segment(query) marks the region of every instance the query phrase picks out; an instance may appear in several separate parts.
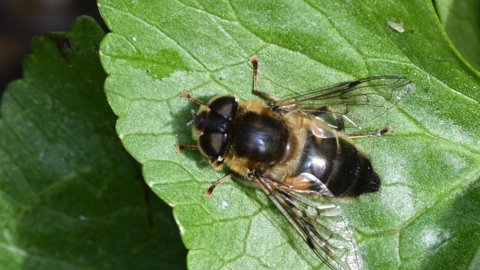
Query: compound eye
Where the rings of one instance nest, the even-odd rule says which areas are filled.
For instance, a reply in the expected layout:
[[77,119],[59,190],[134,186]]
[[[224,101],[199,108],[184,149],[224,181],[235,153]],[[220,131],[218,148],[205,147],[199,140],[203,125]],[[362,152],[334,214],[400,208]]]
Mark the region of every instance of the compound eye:
[[224,154],[226,143],[227,145],[227,136],[226,134],[218,133],[206,133],[201,135],[199,139],[200,147],[205,154],[212,159],[217,159]]
[[230,119],[232,118],[237,106],[237,102],[234,96],[222,96],[212,101],[209,105],[210,110],[217,113],[225,118]]
[[229,124],[229,120],[214,112],[213,111],[207,112],[204,111],[196,117],[195,122],[194,122],[197,129],[203,133],[226,133],[227,131],[227,127]]

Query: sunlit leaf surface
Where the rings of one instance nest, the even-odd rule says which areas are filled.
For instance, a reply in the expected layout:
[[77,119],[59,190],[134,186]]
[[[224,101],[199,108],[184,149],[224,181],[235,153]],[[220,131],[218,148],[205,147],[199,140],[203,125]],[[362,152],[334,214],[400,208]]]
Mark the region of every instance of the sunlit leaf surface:
[[99,4],[102,15],[112,32],[101,43],[101,62],[109,75],[105,85],[109,102],[118,116],[117,129],[125,147],[143,166],[143,173],[154,192],[174,207],[174,214],[179,224],[184,242],[189,250],[188,265],[190,269],[320,269],[321,263],[262,193],[234,182],[227,182],[216,189],[212,200],[202,195],[212,182],[224,176],[226,172],[214,172],[204,161],[198,151],[175,153],[173,144],[193,144],[187,124],[191,119],[190,110],[198,107],[179,97],[182,89],[205,101],[219,94],[234,93],[245,100],[259,99],[252,94],[252,70],[248,58],[257,54],[260,62],[259,82],[261,90],[280,96],[298,93],[358,78],[382,75],[398,75],[411,79],[415,87],[394,109],[369,123],[365,130],[380,129],[391,123],[395,132],[388,136],[355,140],[370,157],[384,184],[378,193],[342,202],[343,210],[353,232],[366,269],[474,269],[479,267],[478,253],[480,241],[479,211],[480,143],[479,121],[480,117],[480,78],[455,53],[441,28],[430,1],[214,1],[123,1],[101,0]]

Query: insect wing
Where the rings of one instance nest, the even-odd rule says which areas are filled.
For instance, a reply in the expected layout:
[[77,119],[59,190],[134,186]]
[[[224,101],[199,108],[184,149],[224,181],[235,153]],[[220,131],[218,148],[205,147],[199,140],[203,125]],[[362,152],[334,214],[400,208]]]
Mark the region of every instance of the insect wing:
[[315,183],[322,185],[319,189],[306,193],[302,193],[291,190],[288,186],[271,179],[260,176],[256,178],[259,185],[269,198],[293,226],[312,250],[322,261],[327,266],[333,270],[353,270],[362,269],[361,261],[357,256],[355,244],[347,224],[343,217],[338,201],[323,183]]
[[[412,87],[411,81],[405,78],[397,76],[381,76],[362,79],[355,81],[342,83],[328,88],[312,91],[308,93],[277,101],[273,104],[277,109],[284,112],[299,112],[310,116],[312,115],[320,117],[328,113],[340,114],[345,119],[346,126],[352,128],[360,129],[363,124],[376,118],[393,107],[409,92]],[[326,105],[333,107],[334,111],[324,111],[322,108]]]

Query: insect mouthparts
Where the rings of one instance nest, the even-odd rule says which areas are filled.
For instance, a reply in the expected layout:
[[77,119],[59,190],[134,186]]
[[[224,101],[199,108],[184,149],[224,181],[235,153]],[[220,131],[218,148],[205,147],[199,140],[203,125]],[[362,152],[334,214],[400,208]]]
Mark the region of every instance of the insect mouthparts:
[[194,119],[193,119],[187,123],[187,126],[191,126],[196,123],[196,119],[198,118],[197,112],[196,114],[195,110],[192,109],[191,112],[192,115]]
[[192,115],[195,119],[197,116],[197,112],[196,114],[195,110],[192,109],[191,112]]

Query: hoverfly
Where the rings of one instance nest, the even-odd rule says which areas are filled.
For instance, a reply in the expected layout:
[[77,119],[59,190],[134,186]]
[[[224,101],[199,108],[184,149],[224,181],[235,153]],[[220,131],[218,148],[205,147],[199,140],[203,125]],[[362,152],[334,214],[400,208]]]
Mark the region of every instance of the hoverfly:
[[268,103],[257,101],[241,102],[235,95],[224,95],[215,97],[206,103],[195,98],[183,90],[182,96],[201,106],[198,112],[192,110],[193,120],[187,124],[192,126],[193,138],[197,141],[197,145],[176,145],[177,151],[186,149],[199,150],[210,166],[217,170],[227,167],[231,172],[213,184],[204,195],[211,196],[216,186],[232,177],[246,184],[261,189],[294,227],[313,252],[331,269],[362,269],[362,262],[358,256],[352,235],[342,215],[337,197],[355,197],[365,193],[375,192],[379,189],[381,181],[368,158],[356,148],[351,138],[385,135],[393,131],[389,125],[384,129],[372,132],[350,134],[345,132],[345,125],[361,128],[356,124],[364,120],[360,117],[365,110],[374,118],[391,108],[406,95],[412,86],[411,81],[399,76],[379,76],[343,83],[324,89],[314,91],[284,99],[278,98],[258,89],[258,61],[256,56],[249,59],[253,66],[253,93],[272,101]]

